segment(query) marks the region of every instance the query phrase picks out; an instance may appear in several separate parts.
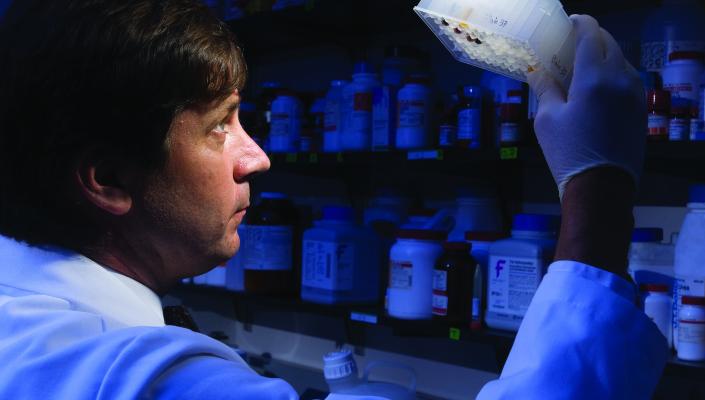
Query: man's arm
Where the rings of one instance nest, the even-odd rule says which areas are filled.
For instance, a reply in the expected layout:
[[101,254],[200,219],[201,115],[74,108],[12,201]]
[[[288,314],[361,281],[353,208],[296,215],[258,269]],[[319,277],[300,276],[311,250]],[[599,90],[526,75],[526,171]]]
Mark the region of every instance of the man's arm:
[[598,267],[629,280],[627,272],[628,251],[634,223],[632,212],[635,194],[635,186],[632,177],[620,169],[613,167],[603,167],[589,170],[572,178],[565,188],[562,204],[562,223],[555,260],[571,260]]

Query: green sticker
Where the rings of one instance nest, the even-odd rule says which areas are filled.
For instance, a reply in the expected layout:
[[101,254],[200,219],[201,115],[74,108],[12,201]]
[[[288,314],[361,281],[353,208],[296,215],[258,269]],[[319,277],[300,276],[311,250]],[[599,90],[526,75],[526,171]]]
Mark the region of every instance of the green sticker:
[[311,153],[309,156],[309,163],[318,163],[319,160],[318,155],[317,153]]
[[337,153],[337,162],[342,163],[343,161],[343,153],[339,153],[341,152]]
[[461,333],[460,329],[456,328],[450,328],[449,332],[449,336],[451,340],[460,340]]
[[501,148],[500,151],[500,158],[503,160],[514,160],[518,158],[518,148],[516,147],[509,147],[507,148]]
[[295,153],[287,153],[286,156],[285,161],[288,163],[296,163],[298,158],[298,155]]

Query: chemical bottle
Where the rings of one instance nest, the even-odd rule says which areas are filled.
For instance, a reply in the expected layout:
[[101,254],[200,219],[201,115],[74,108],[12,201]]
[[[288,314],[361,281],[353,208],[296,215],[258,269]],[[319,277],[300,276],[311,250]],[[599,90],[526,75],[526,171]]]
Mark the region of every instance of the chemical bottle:
[[371,149],[372,129],[372,112],[373,92],[376,87],[380,86],[377,75],[370,64],[365,62],[360,62],[355,65],[355,71],[352,82],[345,86],[343,90],[343,115],[344,121],[342,135],[342,150],[347,151],[366,151]]
[[456,201],[455,218],[455,225],[448,236],[450,241],[461,241],[465,240],[465,233],[469,231],[492,232],[502,231],[502,217],[497,198],[489,191],[478,188],[471,188],[462,191]]
[[380,241],[370,228],[359,226],[354,223],[354,213],[352,208],[328,206],[323,208],[323,218],[315,222],[313,227],[304,232],[303,241],[302,281],[301,296],[303,300],[326,304],[376,302],[379,296],[380,256]]
[[554,216],[531,214],[519,214],[514,217],[511,238],[495,242],[491,245],[488,271],[487,308],[485,320],[488,326],[494,328],[517,331],[534,294],[554,255],[556,244],[556,236],[559,226],[559,219]]
[[405,150],[414,149],[421,149],[427,147],[430,141],[431,116],[432,106],[431,91],[428,85],[428,78],[421,75],[413,75],[406,80],[406,84],[399,90],[397,108],[397,119],[396,148]]
[[260,195],[260,202],[248,210],[241,239],[241,250],[243,258],[245,289],[248,293],[271,294],[290,294],[295,293],[298,280],[296,266],[300,256],[300,225],[298,212],[287,196],[283,193],[265,192]]
[[458,120],[457,120],[459,109],[459,94],[453,92],[448,103],[442,107],[440,123],[438,129],[438,143],[441,148],[452,148],[457,146],[457,140]]
[[671,109],[671,116],[669,124],[669,141],[687,141],[690,137],[690,127],[691,105],[686,99],[680,98],[674,98]]
[[658,72],[667,64],[669,56],[674,52],[683,51],[705,52],[705,10],[697,0],[664,0],[661,7],[654,10],[645,22],[642,31],[642,49],[641,53],[643,70]]
[[[350,350],[345,349],[339,351],[326,354],[323,359],[324,363],[323,369],[325,379],[331,394],[344,394],[358,396],[370,396],[376,399],[379,398],[387,400],[416,400],[416,374],[413,369],[402,364],[389,362],[371,362],[366,366],[362,379],[358,375],[357,365]],[[369,376],[372,371],[381,367],[399,369],[407,372],[410,378],[409,388],[391,383],[370,381]]]
[[656,325],[668,342],[669,349],[672,345],[672,314],[673,310],[672,303],[672,293],[669,286],[661,284],[647,284],[641,286],[641,292],[645,295],[643,304],[645,313]]
[[[705,237],[705,185],[701,184],[691,186],[689,196],[688,211],[680,231],[676,244],[674,264],[674,270],[676,278],[676,283],[674,287],[674,316],[679,316],[682,296],[694,296],[705,297],[705,245],[702,244]],[[674,318],[674,345],[678,350],[678,318]]]
[[648,137],[649,141],[661,142],[668,141],[669,137],[670,116],[671,102],[671,92],[664,90],[655,89],[648,91],[647,97],[648,119]]
[[679,359],[687,361],[700,362],[705,361],[705,297],[699,296],[683,296],[681,300],[682,303],[679,315],[679,328],[678,339],[679,345],[677,351],[677,355]]
[[701,52],[686,52],[678,51],[670,54],[669,58],[670,62],[663,69],[663,88],[671,92],[673,99],[682,99],[687,100],[686,105],[690,107],[691,105],[696,104],[699,99],[699,89],[702,83],[702,77],[705,72],[705,53]]
[[465,240],[471,244],[471,255],[477,263],[475,270],[473,282],[473,294],[471,306],[471,329],[476,330],[481,329],[487,297],[486,290],[486,278],[488,275],[489,249],[493,242],[506,238],[507,234],[500,232],[492,232],[470,231],[465,233]]
[[426,229],[401,229],[397,235],[397,240],[390,252],[390,273],[388,295],[388,312],[390,316],[402,319],[432,319],[432,290],[433,272],[436,261],[443,251],[442,244],[447,235],[445,232]]
[[523,92],[519,91],[509,91],[507,100],[499,105],[499,135],[498,139],[500,146],[506,147],[519,145],[523,142],[524,134],[523,129],[525,110],[522,101]]
[[343,80],[333,80],[325,98],[325,111],[323,145],[323,152],[337,152],[341,151],[341,140],[343,120],[343,88],[350,82]]
[[469,323],[471,315],[473,280],[474,274],[477,264],[470,254],[471,244],[464,242],[446,242],[443,246],[444,252],[437,260],[434,269],[432,307],[434,319],[455,323]]
[[325,109],[325,98],[316,98],[310,105],[307,116],[305,115],[302,127],[301,137],[299,147],[299,151],[304,152],[317,152],[320,150],[323,138]]
[[303,108],[301,102],[292,91],[286,90],[281,90],[276,98],[272,103],[272,115],[271,128],[269,138],[269,145],[270,151],[275,153],[288,152],[297,152],[299,148],[299,142],[302,128]]
[[482,127],[482,91],[479,87],[473,86],[465,86],[463,92],[460,109],[458,115],[458,138],[457,142],[459,147],[476,149],[481,147]]
[[628,271],[630,275],[638,285],[647,284],[664,284],[670,287],[674,286],[674,272],[673,268],[675,247],[671,244],[662,243],[663,239],[663,230],[660,228],[637,228],[633,231],[629,254]]
[[[244,283],[244,275],[243,256],[241,251],[240,251],[226,263],[226,287],[229,291],[242,292],[245,290]],[[246,225],[241,225],[238,229],[240,237],[243,237],[243,227]]]
[[385,56],[382,68],[382,85],[373,89],[373,112],[372,145],[372,151],[382,151],[394,149],[396,136],[397,122],[397,94],[404,81],[416,63],[414,49],[403,46],[387,46],[385,50]]
[[272,104],[278,93],[281,88],[281,84],[278,82],[269,81],[271,82],[264,82],[260,87],[260,92],[257,98],[257,108],[256,133],[253,138],[261,148],[268,152],[269,150],[269,134],[271,130],[271,110]]

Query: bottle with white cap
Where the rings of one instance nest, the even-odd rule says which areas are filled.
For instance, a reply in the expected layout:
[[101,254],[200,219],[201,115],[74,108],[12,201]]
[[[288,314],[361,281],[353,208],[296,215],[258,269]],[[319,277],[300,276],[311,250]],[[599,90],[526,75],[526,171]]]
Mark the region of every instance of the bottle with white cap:
[[[676,283],[674,287],[674,317],[679,315],[683,296],[694,296],[705,297],[705,246],[702,241],[705,236],[705,184],[691,186],[688,205],[689,211],[684,220],[676,245],[674,264],[674,270],[676,278]],[[678,318],[674,318],[674,328],[673,332],[675,349],[678,349],[678,328],[679,322]]]
[[[323,372],[331,394],[339,394],[359,396],[371,396],[382,399],[391,400],[412,400],[416,399],[415,393],[416,389],[416,374],[411,368],[401,364],[386,362],[372,362],[366,367],[362,379],[358,375],[357,366],[350,350],[344,349],[339,351],[326,354],[323,358],[324,363]],[[379,367],[388,367],[405,370],[409,373],[410,379],[409,388],[392,383],[369,381],[369,375],[372,370]]]

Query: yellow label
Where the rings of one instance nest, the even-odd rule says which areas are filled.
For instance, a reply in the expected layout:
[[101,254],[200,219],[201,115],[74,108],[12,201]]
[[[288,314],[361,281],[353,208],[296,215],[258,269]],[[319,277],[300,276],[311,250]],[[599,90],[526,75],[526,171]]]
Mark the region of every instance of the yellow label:
[[500,159],[503,160],[514,160],[518,159],[518,148],[516,147],[508,147],[506,148],[501,148],[500,151]]
[[450,328],[449,331],[449,338],[452,340],[460,340],[461,333],[460,329],[456,328]]

